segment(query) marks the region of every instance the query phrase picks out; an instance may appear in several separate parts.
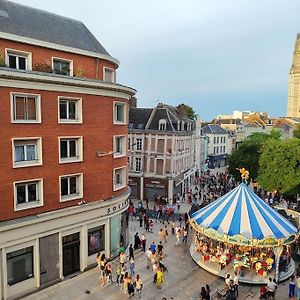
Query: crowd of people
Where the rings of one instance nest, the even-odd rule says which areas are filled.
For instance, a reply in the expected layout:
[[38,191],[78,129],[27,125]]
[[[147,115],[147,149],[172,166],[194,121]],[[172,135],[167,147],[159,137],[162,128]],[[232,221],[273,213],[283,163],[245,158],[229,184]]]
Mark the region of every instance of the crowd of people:
[[[148,272],[152,273],[153,282],[159,290],[162,288],[168,270],[165,259],[168,255],[165,249],[165,244],[172,242],[176,247],[187,243],[189,234],[188,215],[182,213],[183,202],[192,206],[196,204],[203,205],[210,203],[233,189],[237,184],[233,178],[227,173],[218,173],[214,174],[204,173],[195,179],[190,189],[186,189],[182,195],[175,195],[171,201],[166,197],[156,196],[151,206],[152,210],[149,212],[149,201],[146,202],[146,209],[143,205],[142,201],[138,202],[136,208],[131,201],[128,210],[130,219],[137,222],[137,225],[143,233],[135,233],[127,251],[121,250],[119,255],[118,264],[114,273],[111,264],[107,262],[104,254],[97,256],[97,263],[99,271],[99,284],[102,286],[114,283],[123,290],[123,291],[129,298],[136,294],[141,297],[143,288],[143,284],[141,276],[136,270],[135,259],[137,253],[145,253],[145,266]],[[238,289],[239,281],[237,272],[232,276],[228,275],[225,279],[226,293],[226,299],[236,299],[238,296]],[[260,293],[261,299],[273,299],[277,286],[276,282],[270,278],[268,285],[260,287]],[[299,276],[291,278],[289,286],[289,298],[296,294],[300,295],[300,267],[299,270]],[[280,199],[278,193],[272,194],[265,193],[265,191],[259,189],[254,191],[267,201],[271,205]],[[199,299],[203,300],[207,300],[211,299],[211,291],[209,285],[202,286],[199,295]],[[155,242],[152,234],[157,235],[158,242]],[[152,242],[147,246],[147,238]]]

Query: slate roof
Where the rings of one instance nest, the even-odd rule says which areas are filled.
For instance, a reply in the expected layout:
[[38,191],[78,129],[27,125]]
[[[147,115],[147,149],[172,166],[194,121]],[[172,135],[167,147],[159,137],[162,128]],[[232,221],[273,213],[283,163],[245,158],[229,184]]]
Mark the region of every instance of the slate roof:
[[129,113],[129,129],[145,129],[145,127],[153,110],[152,108],[130,108]]
[[[129,111],[129,130],[136,129],[145,130],[159,130],[159,120],[166,120],[166,131],[175,131],[181,132],[181,130],[177,130],[177,126],[178,122],[185,122],[185,126],[189,122],[196,123],[187,117],[183,116],[177,111],[175,107],[160,103],[154,108],[131,108]],[[194,131],[194,125],[192,129]],[[183,130],[183,132],[187,130]]]
[[203,126],[202,133],[205,134],[228,134],[228,131],[227,131],[220,126],[218,125],[212,124],[210,124],[208,125],[204,127]]
[[93,35],[82,22],[45,11],[8,1],[4,0],[0,0],[0,31],[6,33],[38,40],[57,44],[105,55],[110,55],[106,50]]

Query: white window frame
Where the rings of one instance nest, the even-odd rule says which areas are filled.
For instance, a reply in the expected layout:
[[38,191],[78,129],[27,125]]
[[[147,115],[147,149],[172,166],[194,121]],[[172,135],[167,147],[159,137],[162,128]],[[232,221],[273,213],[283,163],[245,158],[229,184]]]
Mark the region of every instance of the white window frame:
[[[135,172],[141,172],[142,168],[142,158],[140,157],[135,157],[135,164],[134,168]],[[139,166],[140,167],[138,171],[137,164],[138,166],[138,160],[140,162],[139,165]]]
[[[25,93],[15,92],[11,92],[10,94],[11,112],[11,123],[18,123],[22,124],[27,123],[34,123],[34,124],[43,122],[42,121],[41,114],[41,95],[39,94]],[[36,120],[16,120],[14,119],[15,111],[14,96],[26,97],[27,96],[31,96],[36,98]]]
[[[127,123],[127,107],[126,103],[118,101],[114,101],[113,104],[113,124],[116,125],[126,125]],[[116,118],[116,106],[118,105],[122,105],[124,108],[124,121],[117,121]]]
[[[12,156],[13,168],[30,167],[35,166],[39,166],[43,164],[42,151],[42,137],[20,137],[16,138],[12,138]],[[29,161],[17,162],[15,160],[15,141],[36,141],[36,151],[37,159],[33,161]]]
[[[81,136],[61,136],[59,137],[58,138],[59,164],[74,163],[83,161],[83,137]],[[76,148],[77,156],[75,157],[61,158],[61,140],[77,140],[76,143]]]
[[[83,198],[83,173],[77,173],[73,174],[67,174],[59,176],[59,196],[60,202],[64,202]],[[62,196],[61,193],[61,179],[64,178],[69,177],[73,177],[76,176],[77,178],[77,182],[79,190],[78,194],[70,195],[66,196]]]
[[[116,158],[125,157],[127,153],[126,140],[126,135],[115,135],[113,140],[114,152],[114,158]],[[122,152],[118,152],[116,151],[117,141],[118,138],[121,138],[122,140]]]
[[[14,211],[19,211],[34,208],[43,206],[43,180],[42,178],[39,178],[35,179],[25,180],[13,182],[14,196]],[[38,182],[38,189],[39,201],[33,202],[28,202],[20,204],[17,204],[17,185],[20,184],[26,184],[31,182]]]
[[143,149],[143,138],[136,138],[135,140],[136,146],[135,144],[136,148],[136,151],[142,151]]
[[[115,70],[112,68],[107,67],[103,67],[103,81],[110,83],[115,83],[116,81]],[[113,80],[111,81],[107,81],[106,78],[106,70],[112,71]]]
[[[82,103],[82,98],[73,97],[65,96],[58,96],[58,123],[61,124],[82,124],[83,120]],[[78,117],[73,120],[74,119],[61,119],[60,116],[60,102],[61,100],[70,101],[76,101],[76,117]]]
[[160,121],[159,119],[159,126],[158,130],[163,131],[167,130],[166,129],[166,120],[165,119],[161,119]]
[[[52,71],[53,69],[53,74],[64,76],[73,76],[73,60],[68,59],[59,57],[52,57],[51,61]],[[70,63],[70,75],[66,75],[58,74],[54,73],[54,60],[56,60],[68,62]]]
[[[9,54],[13,54],[12,55],[25,57],[26,61],[26,70],[32,70],[32,53],[30,52],[22,51],[15,49],[9,48],[5,48],[5,63],[9,68]],[[16,68],[16,70],[21,70],[17,68]]]
[[[121,166],[123,167],[114,168],[113,171],[113,191],[116,191],[121,189],[125,187],[126,187],[127,183],[126,180],[126,175],[127,169],[126,171],[126,166]],[[124,170],[123,173],[122,177],[123,180],[122,184],[116,184],[115,179],[116,171],[118,171],[119,170]]]

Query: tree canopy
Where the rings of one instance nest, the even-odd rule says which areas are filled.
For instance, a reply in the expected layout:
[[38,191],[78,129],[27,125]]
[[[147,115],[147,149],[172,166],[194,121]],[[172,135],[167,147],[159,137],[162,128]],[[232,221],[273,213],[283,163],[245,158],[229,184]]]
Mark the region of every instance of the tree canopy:
[[254,180],[257,178],[259,169],[259,159],[261,150],[263,145],[267,140],[272,139],[278,140],[280,137],[280,132],[276,130],[272,130],[269,134],[263,133],[255,133],[251,135],[244,141],[240,143],[238,149],[234,150],[229,157],[229,171],[234,177],[237,181],[241,181],[240,172],[236,169],[244,168],[249,171],[249,177]]
[[296,138],[300,139],[300,124],[297,124],[294,129],[293,132],[293,136]]
[[259,162],[259,174],[258,179],[261,186],[269,191],[276,190],[284,194],[295,195],[300,192],[300,140],[295,138],[285,140],[278,140],[274,139],[268,140],[268,142],[263,144]]
[[197,119],[196,114],[193,108],[191,106],[181,103],[183,104],[179,104],[176,108],[179,112],[181,115],[186,116],[193,120],[196,120]]

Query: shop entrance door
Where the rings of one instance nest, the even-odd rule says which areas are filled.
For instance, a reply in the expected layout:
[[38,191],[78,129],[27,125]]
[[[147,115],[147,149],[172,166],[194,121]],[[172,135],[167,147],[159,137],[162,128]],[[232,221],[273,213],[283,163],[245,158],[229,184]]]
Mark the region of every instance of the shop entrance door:
[[63,237],[63,276],[66,276],[74,273],[79,271],[80,269],[80,246],[79,233],[76,233]]

